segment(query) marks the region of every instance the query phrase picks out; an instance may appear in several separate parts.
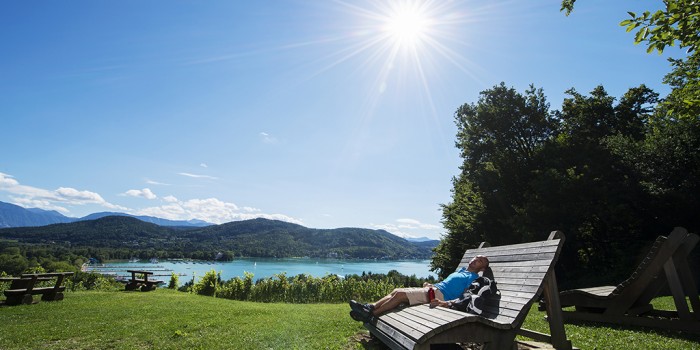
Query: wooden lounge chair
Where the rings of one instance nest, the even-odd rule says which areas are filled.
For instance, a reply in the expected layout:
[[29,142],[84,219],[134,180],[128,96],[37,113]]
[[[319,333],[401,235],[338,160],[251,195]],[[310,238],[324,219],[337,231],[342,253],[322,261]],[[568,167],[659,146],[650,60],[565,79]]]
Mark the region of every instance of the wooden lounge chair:
[[[486,255],[490,261],[490,268],[483,274],[492,276],[497,285],[500,295],[489,300],[481,316],[440,307],[431,308],[427,305],[418,305],[390,311],[365,324],[372,334],[393,349],[429,349],[432,344],[483,343],[485,349],[512,349],[515,344],[515,336],[519,334],[543,342],[551,343],[556,349],[572,349],[571,343],[566,337],[559,304],[556,280],[553,268],[558,258],[564,238],[560,231],[554,231],[546,241],[493,247],[489,247],[484,242],[479,248],[466,250],[460,266],[467,266],[470,259],[476,255]],[[547,312],[551,335],[539,333],[521,328],[533,302],[542,295],[548,301]]]
[[[668,237],[661,236],[657,238],[646,257],[629,278],[617,286],[605,286],[564,291],[559,294],[562,307],[575,306],[575,311],[563,311],[564,321],[579,320],[601,322],[625,325],[643,326],[700,333],[700,318],[697,313],[700,308],[697,289],[690,270],[687,258],[700,239],[697,234],[689,233],[684,228],[675,228]],[[674,299],[676,311],[655,310],[650,303],[653,298],[658,296],[664,287],[669,287]],[[685,297],[689,298],[693,311],[689,308]]]

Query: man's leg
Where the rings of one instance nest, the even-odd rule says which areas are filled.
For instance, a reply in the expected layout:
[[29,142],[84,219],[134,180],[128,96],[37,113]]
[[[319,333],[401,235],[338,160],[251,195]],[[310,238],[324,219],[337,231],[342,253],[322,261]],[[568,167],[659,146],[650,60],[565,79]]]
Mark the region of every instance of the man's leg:
[[379,307],[380,307],[388,301],[392,299],[397,292],[397,291],[395,288],[392,292],[379,300],[372,304],[375,310]]
[[393,309],[399,306],[400,304],[410,302],[405,292],[401,291],[394,290],[390,295],[386,296],[375,303],[373,313],[376,317],[377,316],[385,312]]

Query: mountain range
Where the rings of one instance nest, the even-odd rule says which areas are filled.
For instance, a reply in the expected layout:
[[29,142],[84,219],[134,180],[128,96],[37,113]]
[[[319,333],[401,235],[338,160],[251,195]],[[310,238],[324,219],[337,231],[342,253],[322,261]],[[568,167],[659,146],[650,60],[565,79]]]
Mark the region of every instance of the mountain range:
[[25,244],[110,249],[112,254],[134,254],[146,252],[162,257],[186,257],[201,258],[225,251],[227,256],[274,257],[328,257],[384,259],[428,258],[432,256],[432,249],[440,241],[420,239],[410,241],[383,230],[355,228],[315,229],[287,222],[259,218],[216,225],[198,221],[176,221],[150,217],[142,217],[119,213],[95,213],[82,218],[69,218],[57,212],[38,209],[27,209],[0,201],[0,228],[0,238],[14,240]]
[[436,244],[413,243],[386,231],[356,228],[314,229],[286,222],[260,218],[203,227],[173,227],[161,226],[125,216],[108,216],[103,218],[35,227],[17,227],[0,229],[0,238],[38,247],[63,247],[72,249],[109,250],[111,255],[123,254],[127,257],[146,253],[151,256],[178,258],[211,258],[219,252],[224,252],[229,259],[236,256],[253,257],[321,257],[375,259],[426,259],[432,257],[432,248]]
[[124,216],[136,218],[142,221],[151,223],[162,226],[202,227],[214,224],[199,220],[171,220],[148,216],[137,216],[124,213],[112,212],[104,212],[94,213],[81,218],[74,218],[65,216],[56,211],[51,211],[35,208],[25,208],[12,204],[0,201],[0,228],[13,227],[21,227],[42,226],[60,223],[68,223],[89,220],[93,220],[109,216]]

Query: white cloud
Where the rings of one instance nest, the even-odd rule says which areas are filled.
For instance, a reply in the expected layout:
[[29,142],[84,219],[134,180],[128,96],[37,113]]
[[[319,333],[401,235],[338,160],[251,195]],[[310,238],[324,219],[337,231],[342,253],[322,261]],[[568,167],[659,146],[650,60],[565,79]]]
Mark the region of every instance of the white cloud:
[[149,188],[145,188],[141,190],[129,190],[125,192],[125,195],[135,197],[140,197],[148,199],[156,199],[157,197]]
[[42,200],[27,198],[23,198],[11,196],[13,203],[21,206],[27,208],[40,208],[46,210],[54,210],[59,212],[63,214],[67,214],[70,212],[67,208],[53,204],[52,202],[46,200]]
[[219,178],[207,175],[195,174],[183,172],[179,172],[181,173],[177,173],[180,175],[193,178],[203,178],[215,180]]
[[278,142],[276,138],[273,136],[265,132],[260,132],[259,134],[263,142],[269,144],[274,144]]
[[391,224],[370,224],[371,227],[375,229],[384,230],[390,233],[403,238],[416,238],[419,236],[404,231],[399,227],[397,225]]
[[10,175],[0,173],[0,190],[7,192],[13,195],[13,200],[20,205],[29,205],[43,209],[52,210],[56,210],[66,213],[68,209],[58,204],[67,205],[80,205],[95,204],[113,210],[117,210],[128,211],[128,208],[110,203],[103,199],[98,193],[66,187],[60,187],[54,191],[28,186],[22,185]]
[[175,197],[171,195],[163,197],[163,199],[164,201],[170,203],[174,203],[178,201],[179,200]]
[[162,198],[168,203],[162,206],[146,208],[138,211],[136,215],[146,215],[159,217],[172,220],[183,220],[198,219],[217,224],[228,222],[258,218],[264,218],[289,222],[304,225],[301,220],[282,214],[270,214],[262,213],[260,209],[248,207],[240,207],[233,203],[222,201],[216,198],[196,199],[181,201],[172,196]]
[[403,238],[416,238],[422,236],[436,236],[434,232],[441,229],[441,227],[437,225],[423,223],[418,220],[407,218],[396,219],[394,223],[378,224],[370,224],[370,226],[376,229],[381,229]]
[[0,188],[6,187],[5,188],[19,185],[19,184],[11,175],[5,174],[0,172]]
[[146,179],[146,183],[152,185],[170,186],[170,184],[164,183],[159,182],[148,179]]
[[54,191],[56,195],[55,199],[73,204],[98,204],[106,206],[116,207],[118,206],[110,204],[105,200],[98,194],[94,192],[88,191],[83,191],[72,188],[66,187],[61,187]]
[[200,163],[200,167],[207,168],[208,168],[208,165],[205,163]]
[[[198,219],[217,224],[233,221],[261,218],[284,221],[303,225],[302,220],[283,214],[273,214],[263,213],[261,209],[247,206],[240,207],[233,203],[222,201],[216,198],[181,200],[171,195],[162,197],[163,205],[134,210],[107,202],[98,193],[66,187],[61,187],[54,191],[22,185],[10,175],[0,173],[0,191],[9,192],[13,203],[26,207],[34,207],[49,210],[55,210],[66,214],[70,212],[66,206],[94,204],[113,210],[139,215],[148,215],[173,220],[183,220]],[[150,199],[158,198],[150,189],[146,188],[140,190],[129,190],[121,195],[140,197]]]
[[257,208],[249,207],[242,207],[241,209],[244,211],[252,213],[253,212],[261,212],[261,210]]
[[400,224],[401,227],[411,229],[437,230],[441,228],[441,226],[432,224],[426,224],[414,219],[404,218],[403,218],[395,220]]

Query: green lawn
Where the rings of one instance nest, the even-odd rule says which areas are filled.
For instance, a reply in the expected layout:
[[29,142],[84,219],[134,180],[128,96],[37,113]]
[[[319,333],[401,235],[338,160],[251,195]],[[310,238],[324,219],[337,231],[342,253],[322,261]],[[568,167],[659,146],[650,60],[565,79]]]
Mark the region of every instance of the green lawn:
[[[598,350],[607,349],[621,349],[638,350],[647,349],[651,350],[672,349],[700,349],[700,335],[696,335],[671,331],[662,331],[639,327],[629,327],[615,326],[598,323],[585,322],[574,324],[565,324],[567,337],[571,340],[574,346],[583,350],[592,349]],[[546,313],[537,310],[537,305],[533,305],[523,327],[541,332],[549,333],[548,325],[544,319]],[[654,299],[653,304],[656,309],[667,310],[676,310],[672,297],[662,297]]]
[[352,348],[349,339],[363,328],[348,316],[349,306],[341,304],[269,304],[235,301],[195,295],[163,289],[151,292],[86,292],[66,293],[65,300],[58,302],[0,308],[0,349],[339,349]]
[[[348,316],[349,307],[345,304],[270,304],[234,301],[194,295],[165,289],[159,289],[153,292],[86,292],[66,293],[65,301],[0,308],[0,349],[362,349],[369,344],[357,341],[355,336],[365,332],[363,327]],[[566,325],[567,334],[576,346],[582,349],[700,349],[700,338],[671,332],[658,332],[637,328],[633,329],[587,324],[583,325]],[[528,316],[525,327],[547,332],[543,316],[535,307]],[[668,298],[659,298],[658,303],[672,303]]]

